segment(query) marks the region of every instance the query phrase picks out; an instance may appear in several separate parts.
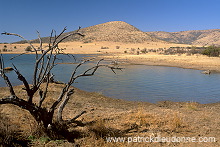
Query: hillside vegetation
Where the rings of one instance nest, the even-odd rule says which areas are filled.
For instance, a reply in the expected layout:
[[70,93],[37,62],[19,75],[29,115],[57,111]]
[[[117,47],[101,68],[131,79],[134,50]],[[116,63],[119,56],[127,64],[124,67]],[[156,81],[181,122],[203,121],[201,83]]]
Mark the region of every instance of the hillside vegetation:
[[115,22],[110,22],[89,27],[82,29],[81,32],[87,36],[84,39],[83,37],[83,41],[111,41],[115,42],[134,43],[142,43],[146,41],[159,41],[159,40],[141,31],[135,27],[125,22],[119,21],[113,21]]
[[162,40],[174,43],[188,44],[204,46],[209,46],[214,45],[219,46],[220,44],[220,29],[213,29],[211,30],[193,30],[189,31],[173,32],[165,32],[161,31],[151,32],[146,32],[153,37],[155,37]]

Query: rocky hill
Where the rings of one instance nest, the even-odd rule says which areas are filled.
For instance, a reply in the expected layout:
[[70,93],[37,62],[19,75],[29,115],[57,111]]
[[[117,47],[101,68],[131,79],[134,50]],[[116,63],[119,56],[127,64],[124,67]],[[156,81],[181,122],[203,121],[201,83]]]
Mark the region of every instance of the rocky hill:
[[[204,46],[208,46],[213,45],[220,46],[220,29],[204,30],[193,30],[189,31],[171,32],[155,31],[157,32],[144,32],[133,26],[125,22],[121,21],[111,21],[113,22],[109,22],[92,26],[84,28],[83,28],[79,31],[86,36],[84,37],[76,36],[72,36],[64,40],[64,42],[69,42],[78,41],[86,43],[92,42],[105,41],[114,42],[133,43],[156,42],[161,42],[165,43],[167,42],[183,44],[199,45]],[[49,42],[49,37],[43,37],[42,40],[44,43]],[[33,43],[39,42],[38,38],[37,40],[32,40]],[[64,35],[74,32],[73,30],[72,32],[68,32],[63,34]],[[19,41],[21,42],[15,42],[18,43],[24,43],[24,41]]]
[[110,41],[115,42],[134,43],[142,43],[148,41],[159,41],[159,40],[141,31],[135,27],[125,22],[119,21],[112,21],[114,22],[109,22],[102,24],[97,25],[90,27],[85,28],[80,31],[87,36],[84,39],[83,37],[83,41]]
[[[84,28],[81,29],[80,32],[81,33],[85,35],[85,37],[73,36],[70,37],[64,40],[64,42],[80,41],[88,43],[88,42],[105,41],[117,42],[130,43],[140,43],[152,41],[155,42],[165,42],[154,37],[152,37],[148,34],[125,22],[121,21],[111,21],[113,22],[109,22],[92,26]],[[49,42],[49,37],[45,37],[41,39],[44,41],[42,42]],[[33,43],[38,42],[38,39],[34,40],[32,40]],[[65,35],[73,32],[66,32],[68,33],[64,33],[64,35]],[[23,43],[21,42],[16,42],[19,43]]]
[[190,31],[172,32],[165,32],[161,31],[151,32],[145,32],[148,34],[159,39],[170,42],[174,43],[189,44],[195,45],[208,46],[213,45],[220,46],[220,29],[214,29],[210,30],[194,30]]

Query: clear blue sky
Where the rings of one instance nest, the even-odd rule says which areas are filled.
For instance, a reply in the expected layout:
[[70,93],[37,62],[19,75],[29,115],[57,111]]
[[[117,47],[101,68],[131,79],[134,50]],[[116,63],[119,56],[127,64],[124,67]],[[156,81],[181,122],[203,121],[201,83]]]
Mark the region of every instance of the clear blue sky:
[[[220,29],[220,0],[0,0],[0,33],[5,31],[13,33],[18,33],[29,39],[37,39],[36,30],[40,31],[42,36],[49,36],[51,30],[54,29],[58,32],[62,30],[66,25],[69,32],[70,31],[75,30],[79,26],[86,27],[111,21],[124,21],[138,28],[143,31],[163,31],[172,32],[190,30],[216,29]],[[0,35],[0,42],[11,42],[21,40],[15,37]]]

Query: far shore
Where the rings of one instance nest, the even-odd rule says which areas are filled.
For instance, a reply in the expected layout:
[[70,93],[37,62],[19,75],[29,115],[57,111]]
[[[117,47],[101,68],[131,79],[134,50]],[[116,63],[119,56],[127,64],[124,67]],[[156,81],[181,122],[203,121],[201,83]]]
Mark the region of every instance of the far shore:
[[[201,70],[209,70],[213,73],[216,72],[220,72],[220,57],[210,57],[199,54],[191,55],[182,54],[174,55],[168,55],[160,54],[160,52],[154,53],[150,52],[145,54],[141,54],[137,55],[136,52],[132,54],[129,52],[133,49],[155,49],[155,50],[163,48],[164,49],[171,47],[186,47],[192,45],[178,44],[162,43],[158,42],[137,44],[126,43],[114,42],[95,42],[91,43],[73,42],[69,42],[65,43],[60,43],[59,47],[62,48],[65,53],[74,54],[93,54],[101,58],[108,59],[116,61],[120,64],[141,64],[148,65],[163,66],[167,66],[185,68]],[[25,48],[30,44],[0,44],[0,49],[6,45],[8,50],[7,52],[0,52],[3,54],[19,54],[23,53],[28,54],[35,54],[35,52],[25,52]],[[37,48],[40,45],[36,44],[32,44]],[[47,44],[43,44],[43,47],[46,47]]]
[[190,69],[203,70],[209,70],[213,73],[219,73],[220,71],[220,58],[218,57],[210,57],[203,55],[196,55],[188,56],[184,54],[178,55],[165,55],[154,53],[150,53],[146,54],[137,55],[125,54],[120,54],[106,55],[102,55],[98,57],[111,60],[113,60],[119,64],[123,64],[140,65],[145,65],[162,66],[177,67]]

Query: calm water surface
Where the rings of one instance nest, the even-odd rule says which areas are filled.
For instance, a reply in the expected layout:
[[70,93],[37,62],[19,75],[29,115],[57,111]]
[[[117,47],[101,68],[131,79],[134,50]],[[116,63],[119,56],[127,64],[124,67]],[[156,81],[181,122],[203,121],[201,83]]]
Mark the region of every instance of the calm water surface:
[[[111,70],[104,68],[100,68],[97,72],[95,76],[91,77],[83,77],[78,79],[74,85],[76,87],[88,91],[99,92],[107,96],[115,98],[137,101],[155,102],[160,101],[166,100],[177,101],[194,101],[202,103],[212,103],[220,101],[220,74],[215,74],[207,75],[201,74],[199,70],[186,69],[171,67],[156,66],[136,65],[128,65],[124,67],[123,71],[117,71],[117,74],[114,74]],[[31,68],[33,65],[34,55],[24,55],[16,58],[11,61],[10,58],[15,55],[4,55],[5,61],[5,66],[11,66],[12,61],[16,65],[20,72],[26,76],[30,82],[32,78]],[[56,79],[60,81],[67,82],[71,73],[71,71],[77,64],[58,64],[53,70]],[[14,73],[10,72],[8,75],[14,85],[18,85],[22,83],[17,80]],[[81,71],[93,66],[95,64],[91,62],[81,67]],[[64,62],[73,62],[74,60],[65,56],[63,61]],[[0,86],[5,86],[4,82],[1,77],[0,82]],[[80,58],[87,55],[77,55],[77,59],[82,59]]]

